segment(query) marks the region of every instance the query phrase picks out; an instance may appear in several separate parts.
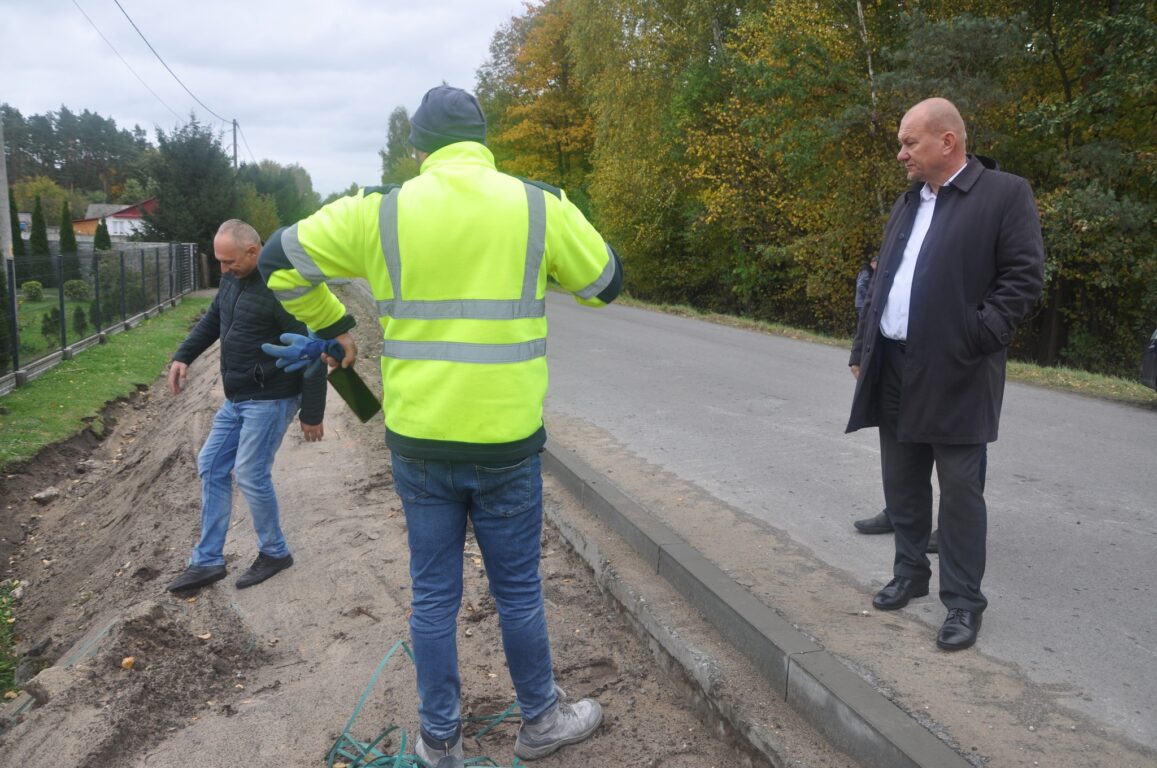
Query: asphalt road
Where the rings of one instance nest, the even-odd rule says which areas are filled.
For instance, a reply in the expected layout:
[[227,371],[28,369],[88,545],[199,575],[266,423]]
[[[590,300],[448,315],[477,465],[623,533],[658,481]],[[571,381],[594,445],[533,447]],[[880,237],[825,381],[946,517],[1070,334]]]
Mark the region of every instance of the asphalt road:
[[[844,434],[854,382],[847,368],[847,350],[626,307],[590,311],[562,294],[549,295],[551,387],[547,410],[586,420],[602,428],[633,453],[779,530],[867,588],[891,577],[892,537],[855,534],[850,522],[875,513],[883,506],[876,430]],[[988,568],[983,586],[991,604],[978,649],[1010,664],[1034,682],[1056,692],[1062,702],[1154,749],[1157,741],[1157,411],[1011,383],[1006,390],[999,440],[990,446],[986,497],[989,508]],[[943,619],[943,609],[934,598],[904,609],[936,628]]]

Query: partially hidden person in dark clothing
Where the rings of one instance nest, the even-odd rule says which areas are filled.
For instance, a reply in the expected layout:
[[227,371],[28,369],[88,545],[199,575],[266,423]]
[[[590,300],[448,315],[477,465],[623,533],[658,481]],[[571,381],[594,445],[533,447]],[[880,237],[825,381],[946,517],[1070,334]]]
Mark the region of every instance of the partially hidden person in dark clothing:
[[873,605],[880,610],[898,609],[929,592],[931,568],[924,550],[933,526],[931,473],[935,467],[939,485],[939,598],[948,610],[936,641],[943,650],[960,650],[975,644],[988,601],[980,589],[986,562],[987,510],[984,498],[988,443],[996,440],[1005,382],[1006,350],[1017,327],[1037,302],[1042,291],[1044,252],[1039,216],[1031,190],[1025,179],[995,170],[983,158],[966,154],[966,127],[955,105],[937,97],[914,105],[900,121],[898,158],[913,183],[896,201],[885,229],[877,278],[871,286],[849,361],[856,385],[847,431],[876,426],[879,430],[885,503],[895,532],[893,579],[874,596]]
[[276,359],[261,350],[262,343],[278,343],[282,333],[308,334],[307,327],[287,312],[270,291],[257,268],[262,241],[251,225],[234,218],[221,225],[214,239],[214,252],[223,272],[219,288],[211,306],[173,356],[168,375],[169,390],[175,395],[182,393],[191,363],[215,342],[220,341],[220,368],[225,397],[197,459],[202,485],[201,534],[183,573],[167,586],[168,591],[178,592],[206,586],[226,577],[224,546],[232,509],[234,477],[247,502],[258,541],[258,555],[249,569],[237,580],[237,588],[252,587],[294,564],[281,528],[279,507],[272,481],[272,465],[286,430],[298,412],[305,441],[320,441],[324,435],[323,420],[327,386],[325,366],[319,364],[304,372],[288,373],[275,365]]
[[866,261],[858,274],[856,279],[854,305],[858,316],[862,314],[863,307],[866,301],[870,283],[874,275],[878,262],[878,257],[874,256]]

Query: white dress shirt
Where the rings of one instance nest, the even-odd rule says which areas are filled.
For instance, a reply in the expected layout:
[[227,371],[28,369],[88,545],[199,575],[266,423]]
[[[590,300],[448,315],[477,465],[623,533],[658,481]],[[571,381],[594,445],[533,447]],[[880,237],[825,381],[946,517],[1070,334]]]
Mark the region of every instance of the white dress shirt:
[[[937,196],[926,182],[920,190],[920,204],[906,245],[886,302],[881,315],[880,326],[881,333],[887,338],[904,341],[908,338],[909,309],[913,277],[920,252],[931,223]],[[942,186],[947,186],[964,169],[963,165]]]

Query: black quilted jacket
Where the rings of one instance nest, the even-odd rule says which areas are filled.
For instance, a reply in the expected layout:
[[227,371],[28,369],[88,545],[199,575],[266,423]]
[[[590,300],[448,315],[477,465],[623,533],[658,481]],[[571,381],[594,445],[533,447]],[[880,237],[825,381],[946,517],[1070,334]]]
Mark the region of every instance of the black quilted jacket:
[[173,356],[174,360],[189,364],[220,338],[221,344],[220,364],[225,397],[234,402],[280,399],[302,394],[300,418],[304,424],[316,425],[323,421],[327,385],[324,366],[320,366],[304,380],[302,372],[288,373],[276,367],[274,358],[261,350],[261,343],[280,343],[279,336],[285,332],[308,334],[307,328],[284,309],[266,285],[257,269],[240,281],[231,274],[223,275],[218,292],[211,306]]

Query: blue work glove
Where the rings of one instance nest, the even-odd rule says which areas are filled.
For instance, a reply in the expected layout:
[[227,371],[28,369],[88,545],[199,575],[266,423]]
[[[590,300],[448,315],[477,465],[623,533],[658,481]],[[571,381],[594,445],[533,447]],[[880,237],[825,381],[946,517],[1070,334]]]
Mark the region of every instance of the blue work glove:
[[295,372],[308,365],[319,360],[322,353],[338,359],[344,357],[344,351],[339,342],[333,339],[322,339],[313,335],[307,336],[294,333],[285,333],[280,336],[280,340],[284,346],[265,342],[260,346],[264,352],[276,358],[276,366],[290,372]]

